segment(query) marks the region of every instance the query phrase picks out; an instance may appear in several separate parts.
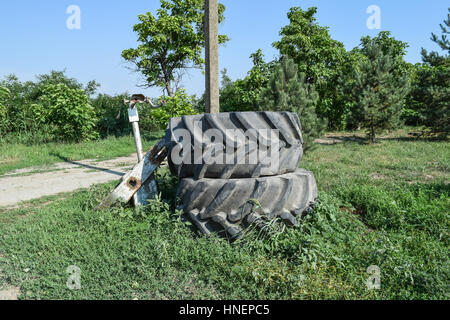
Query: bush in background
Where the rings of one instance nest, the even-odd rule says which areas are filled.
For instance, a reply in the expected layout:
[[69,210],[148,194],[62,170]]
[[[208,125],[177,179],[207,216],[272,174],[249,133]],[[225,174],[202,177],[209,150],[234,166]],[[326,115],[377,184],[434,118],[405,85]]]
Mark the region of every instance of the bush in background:
[[[30,144],[37,144],[61,140],[76,140],[77,134],[73,133],[69,137],[62,134],[70,124],[62,122],[51,121],[47,118],[49,111],[42,104],[43,102],[42,97],[46,91],[50,86],[63,85],[68,89],[75,90],[89,101],[89,96],[94,94],[99,85],[94,81],[90,81],[86,86],[74,79],[66,76],[64,71],[51,71],[50,73],[36,76],[36,81],[21,82],[15,75],[7,75],[0,83],[0,87],[4,88],[2,95],[1,109],[2,115],[0,121],[0,142],[16,142]],[[81,123],[76,123],[72,125],[77,129]],[[55,128],[59,125],[65,126],[65,128]],[[86,137],[86,133],[81,133],[81,135]],[[95,137],[95,132],[90,135]],[[61,102],[61,100],[56,99],[55,101]]]
[[70,88],[62,83],[57,84],[51,84],[44,87],[38,104],[33,104],[34,113],[39,122],[52,125],[52,133],[58,138],[62,140],[79,141],[94,139],[98,137],[98,133],[94,130],[97,120],[94,109],[91,104],[89,98],[84,90]]
[[7,88],[1,87],[0,88],[0,132],[4,132],[3,131],[6,127],[6,113],[7,115],[6,103],[10,96],[10,92]]
[[100,94],[95,98],[91,100],[91,104],[93,105],[98,121],[96,125],[96,131],[103,137],[111,135],[119,136],[131,133],[131,126],[128,119],[127,106],[123,102],[124,99],[128,99],[129,95],[126,93],[123,94],[112,96],[105,94]]

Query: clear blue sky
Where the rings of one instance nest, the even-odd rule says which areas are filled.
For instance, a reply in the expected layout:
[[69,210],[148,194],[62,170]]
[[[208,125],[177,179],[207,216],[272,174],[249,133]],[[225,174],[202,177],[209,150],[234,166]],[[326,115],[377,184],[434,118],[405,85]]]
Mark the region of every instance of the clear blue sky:
[[[122,50],[136,46],[136,36],[131,29],[137,21],[137,15],[148,11],[155,12],[159,5],[159,0],[139,0],[121,1],[99,0],[21,0],[7,1],[0,2],[0,78],[13,72],[22,80],[33,80],[35,75],[66,68],[69,76],[74,77],[85,83],[95,78],[102,86],[99,91],[110,94],[125,92],[142,92],[148,95],[158,96],[161,90],[153,89],[145,90],[135,87],[139,80],[138,76],[126,69],[121,56]],[[329,26],[332,37],[344,43],[347,49],[351,49],[359,44],[361,36],[368,35],[375,36],[380,30],[369,30],[365,24],[369,16],[365,10],[371,5],[378,5],[381,10],[381,30],[390,30],[396,38],[410,43],[406,60],[413,63],[420,61],[420,51],[422,47],[433,50],[439,50],[430,40],[430,32],[440,33],[439,25],[445,18],[450,5],[448,0],[290,0],[221,0],[227,7],[225,14],[226,20],[220,27],[220,32],[229,35],[230,39],[226,46],[220,49],[220,69],[227,68],[231,79],[242,78],[251,67],[250,54],[259,48],[263,49],[266,59],[272,59],[277,53],[270,44],[279,39],[280,28],[288,23],[286,14],[291,6],[299,6],[305,9],[311,6],[318,6],[318,23]],[[194,71],[184,78],[183,84],[190,94],[201,94],[204,89],[204,80],[200,72]],[[69,5],[78,5],[81,10],[81,30],[69,30],[66,26],[66,21],[69,16],[66,12]]]

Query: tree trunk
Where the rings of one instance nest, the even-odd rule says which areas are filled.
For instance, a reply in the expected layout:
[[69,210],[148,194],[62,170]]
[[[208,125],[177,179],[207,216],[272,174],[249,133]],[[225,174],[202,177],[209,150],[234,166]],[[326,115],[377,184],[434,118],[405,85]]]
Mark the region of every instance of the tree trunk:
[[164,77],[165,88],[169,97],[173,97],[174,95],[171,85],[171,82],[168,71],[167,70],[164,65],[161,65],[162,72]]
[[372,144],[375,144],[376,142],[375,129],[373,125],[371,128],[371,140]]
[[173,97],[174,95],[174,94],[171,87],[170,82],[166,82],[165,88],[166,88],[167,93],[169,97]]

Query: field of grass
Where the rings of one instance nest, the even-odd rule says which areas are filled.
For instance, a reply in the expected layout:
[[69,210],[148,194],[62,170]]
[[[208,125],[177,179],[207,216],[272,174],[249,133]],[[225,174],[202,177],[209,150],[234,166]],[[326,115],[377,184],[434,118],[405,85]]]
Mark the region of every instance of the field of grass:
[[[106,160],[122,156],[126,156],[132,154],[135,150],[134,140],[132,134],[127,136],[117,137],[111,136],[102,140],[77,143],[51,143],[39,144],[9,143],[0,143],[0,175],[13,170],[35,166],[49,165],[50,164],[67,160],[73,161],[87,159],[91,159]],[[144,150],[148,149],[163,136],[163,132],[157,132],[146,135],[143,135],[143,144]]]
[[[411,139],[402,131],[379,140],[380,144],[370,145],[354,134],[334,133],[327,135],[337,143],[319,145],[317,149],[305,155],[301,166],[314,172],[319,186],[319,200],[315,211],[304,219],[301,227],[281,232],[275,228],[271,237],[263,237],[254,232],[243,240],[231,244],[225,239],[200,237],[188,224],[181,221],[179,213],[173,210],[176,181],[162,168],[158,174],[158,181],[162,196],[140,211],[118,207],[99,212],[93,209],[115,184],[113,183],[74,193],[70,197],[42,199],[18,210],[0,211],[0,286],[5,283],[21,287],[21,298],[26,299],[254,299],[449,299],[450,269],[449,239],[450,209],[450,143]],[[77,265],[81,271],[81,289],[72,291],[67,288],[67,266]],[[366,269],[374,264],[381,270],[381,290],[368,290],[366,283],[369,276]]]

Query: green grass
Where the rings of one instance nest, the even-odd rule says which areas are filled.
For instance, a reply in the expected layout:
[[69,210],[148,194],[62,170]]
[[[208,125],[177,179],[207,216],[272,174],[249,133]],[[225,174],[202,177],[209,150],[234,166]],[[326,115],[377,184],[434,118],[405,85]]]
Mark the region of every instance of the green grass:
[[[118,208],[97,212],[93,208],[112,187],[114,183],[79,192],[59,200],[55,198],[38,201],[20,209],[0,212],[0,282],[20,286],[22,299],[225,299],[449,299],[450,269],[449,243],[450,205],[449,168],[450,150],[448,142],[398,139],[394,136],[383,140],[379,145],[369,145],[358,139],[332,145],[322,145],[304,157],[302,166],[315,172],[320,192],[316,210],[305,219],[300,228],[275,233],[269,238],[262,238],[252,232],[245,240],[230,244],[225,239],[201,237],[179,218],[179,213],[172,210],[176,181],[161,169],[158,176],[162,199],[154,200],[147,208],[136,211],[129,208]],[[81,290],[71,291],[65,286],[68,276],[66,270],[71,264],[81,268]],[[377,265],[381,270],[381,290],[367,290],[367,267]]]
[[[133,135],[118,137],[111,136],[102,140],[77,143],[56,143],[34,144],[12,143],[0,143],[0,175],[18,169],[34,166],[43,166],[67,160],[73,161],[87,159],[91,159],[106,160],[122,156],[127,156],[135,152],[135,146]],[[144,149],[148,149],[164,135],[162,131],[143,136],[143,143]]]

